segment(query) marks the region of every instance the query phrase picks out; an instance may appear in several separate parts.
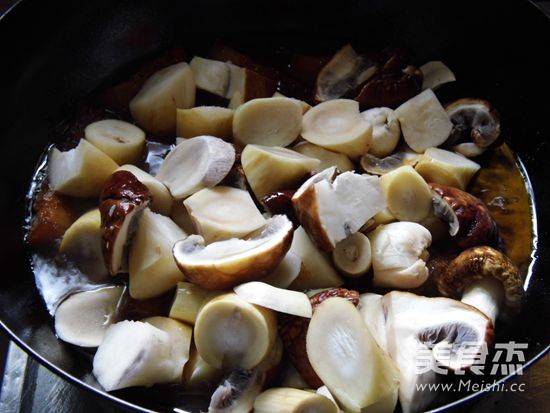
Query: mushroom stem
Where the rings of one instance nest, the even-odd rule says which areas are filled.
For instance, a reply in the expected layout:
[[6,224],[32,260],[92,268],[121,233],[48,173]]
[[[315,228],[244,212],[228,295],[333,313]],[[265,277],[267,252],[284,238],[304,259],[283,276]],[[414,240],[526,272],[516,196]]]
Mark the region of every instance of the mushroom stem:
[[461,301],[477,308],[490,318],[494,324],[498,315],[499,309],[504,299],[504,290],[501,282],[493,277],[485,277],[474,282],[465,288]]

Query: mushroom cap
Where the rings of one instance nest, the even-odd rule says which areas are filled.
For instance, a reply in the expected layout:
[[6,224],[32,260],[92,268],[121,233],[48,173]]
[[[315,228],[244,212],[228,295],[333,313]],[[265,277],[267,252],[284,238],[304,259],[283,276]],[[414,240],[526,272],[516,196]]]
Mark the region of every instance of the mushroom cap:
[[122,170],[113,173],[105,185],[100,196],[101,229],[102,245],[106,267],[112,275],[127,271],[128,267],[127,249],[133,230],[133,221],[145,207],[149,205],[152,200],[152,195],[148,188],[142,183],[130,172]]
[[260,279],[273,272],[283,259],[290,247],[293,235],[292,224],[285,215],[276,215],[268,220],[260,234],[250,239],[240,239],[234,238],[227,240],[215,242],[205,246],[203,237],[192,235],[185,239],[176,242],[173,248],[173,254],[177,264],[188,280],[204,288],[216,290],[232,288],[241,283]]
[[459,254],[449,265],[446,271],[437,279],[437,287],[441,294],[450,297],[460,297],[466,287],[475,281],[483,279],[485,277],[492,277],[501,282],[504,290],[504,303],[503,314],[507,317],[519,312],[524,292],[522,278],[516,265],[505,255],[501,252],[488,246],[476,246],[468,249]]
[[491,103],[485,100],[476,98],[462,98],[448,104],[445,108],[453,124],[453,128],[448,141],[455,142],[462,140],[470,140],[480,147],[484,148],[490,146],[497,140],[500,135],[501,128],[500,121],[500,116]]

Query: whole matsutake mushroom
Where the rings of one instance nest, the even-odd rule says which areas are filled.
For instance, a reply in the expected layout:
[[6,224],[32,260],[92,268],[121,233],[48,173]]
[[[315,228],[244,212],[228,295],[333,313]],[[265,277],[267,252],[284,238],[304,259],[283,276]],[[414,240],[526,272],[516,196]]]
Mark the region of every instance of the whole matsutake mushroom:
[[[455,235],[456,244],[463,249],[478,245],[486,245],[497,246],[500,241],[500,237],[497,224],[492,217],[487,207],[481,200],[465,191],[456,188],[434,183],[429,184],[434,194],[434,212],[444,220],[453,222],[451,235]],[[456,216],[456,220],[453,216],[451,212],[444,202],[448,204]],[[456,223],[458,223],[458,229],[456,229]]]
[[101,214],[101,232],[103,252],[106,267],[112,276],[128,270],[128,248],[130,239],[135,229],[135,220],[150,203],[152,199],[151,191],[130,172],[121,170],[114,173],[106,183],[101,193],[99,209]]
[[472,142],[482,148],[486,148],[493,144],[498,138],[501,132],[500,115],[492,105],[487,100],[472,98],[463,98],[447,104],[445,108],[453,124],[453,128],[448,139],[447,143],[455,143],[461,141]]
[[518,269],[508,257],[499,251],[487,246],[478,246],[467,249],[457,256],[437,279],[437,286],[441,294],[451,297],[461,298],[461,301],[477,308],[494,321],[501,314],[507,317],[514,315],[519,311],[524,292],[522,280]]

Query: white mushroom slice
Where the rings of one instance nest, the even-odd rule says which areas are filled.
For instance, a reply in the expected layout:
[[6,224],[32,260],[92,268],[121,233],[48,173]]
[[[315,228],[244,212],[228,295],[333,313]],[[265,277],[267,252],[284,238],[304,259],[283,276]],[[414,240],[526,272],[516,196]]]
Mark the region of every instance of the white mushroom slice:
[[371,245],[367,236],[360,232],[356,232],[345,239],[337,243],[335,248],[332,252],[332,259],[337,269],[344,274],[350,277],[360,277],[366,274],[370,269],[372,260],[371,253]]
[[260,234],[250,239],[233,239],[217,242],[204,246],[204,240],[201,236],[191,235],[185,240],[179,241],[174,245],[173,252],[175,260],[187,279],[196,284],[208,289],[228,289],[243,282],[261,278],[271,273],[281,262],[289,249],[292,239],[292,224],[285,215],[277,215],[267,220],[265,227]]
[[206,243],[210,243],[231,238],[242,238],[264,226],[266,221],[256,206],[248,191],[230,187],[220,186],[213,188],[205,188],[189,197],[183,202],[194,222],[199,234],[204,238]]
[[234,292],[242,299],[250,303],[271,309],[275,311],[307,318],[311,318],[312,308],[309,299],[306,294],[300,292],[274,287],[266,283],[257,281],[253,281],[247,283],[241,284],[233,288]]
[[449,116],[431,89],[427,89],[399,106],[395,111],[395,113],[400,123],[405,142],[414,150],[420,153],[431,147],[438,146],[447,140],[453,127],[452,123]]
[[55,147],[50,150],[48,157],[48,180],[51,188],[57,192],[76,197],[97,197],[100,193],[105,183],[118,166],[111,158],[99,149],[84,139],[81,139],[76,147],[68,151],[62,152]]
[[345,154],[334,152],[308,142],[301,142],[292,148],[292,149],[306,156],[317,159],[321,162],[313,172],[319,172],[333,166],[334,166],[341,172],[352,171],[356,168],[353,163]]
[[367,152],[372,139],[372,128],[371,124],[364,120],[359,113],[359,105],[357,101],[346,99],[338,99],[321,103],[317,105],[310,110],[303,116],[302,131],[301,136],[309,142],[333,151],[345,154],[352,159],[356,159]]
[[167,317],[156,316],[143,319],[142,321],[148,323],[157,328],[167,333],[170,337],[171,351],[171,358],[174,364],[174,369],[179,369],[180,375],[178,382],[182,382],[184,367],[189,358],[193,330],[191,326],[172,319]]
[[473,177],[477,173],[481,166],[477,163],[452,152],[437,148],[429,148],[424,153],[415,167],[415,170],[423,177],[426,182],[431,182],[454,187],[465,190]]
[[107,391],[111,391],[134,386],[149,386],[159,383],[169,383],[180,382],[182,373],[181,366],[173,358],[171,339],[168,333],[145,322],[123,321],[112,325],[108,328],[102,341],[93,359],[93,373],[101,386]]
[[196,56],[191,60],[189,65],[193,73],[194,80],[197,88],[207,91],[218,96],[225,97],[230,84],[230,71],[228,65],[224,62],[204,58]]
[[292,200],[296,214],[302,225],[312,237],[319,248],[324,251],[332,251],[338,242],[356,232],[371,218],[378,212],[384,209],[386,205],[378,177],[356,174],[352,172],[346,172],[337,176],[333,181],[329,177],[332,169],[328,168],[306,181],[293,196]]
[[245,101],[243,96],[240,91],[235,91],[231,97],[228,104],[228,108],[234,111],[243,104],[245,103]]
[[338,413],[338,406],[334,403],[324,396],[307,391],[291,388],[278,387],[269,389],[261,393],[256,399],[254,403],[254,413],[300,413],[304,412],[327,413]]
[[486,148],[481,147],[476,144],[472,142],[466,142],[453,146],[452,149],[453,151],[462,155],[468,158],[473,158],[481,155],[485,152]]
[[98,208],[96,208],[80,216],[65,232],[61,242],[59,251],[63,254],[70,260],[74,262],[78,269],[94,282],[100,282],[105,280],[108,275],[108,271],[104,263],[101,240],[101,216]]
[[99,346],[103,339],[106,329],[112,324],[124,287],[118,286],[114,287],[108,287],[95,290],[76,293],[70,296],[61,303],[57,308],[55,314],[55,331],[57,336],[64,341],[82,347],[95,347]]
[[162,164],[157,174],[156,178],[166,185],[175,199],[182,199],[204,188],[217,185],[229,172],[235,161],[235,150],[233,146],[219,138],[208,136],[199,136],[184,141],[171,150]]
[[370,232],[376,228],[380,225],[391,223],[396,221],[396,219],[393,215],[388,208],[386,208],[379,212],[370,220],[367,223],[361,230],[361,232],[366,233]]
[[191,325],[195,325],[196,317],[200,309],[212,292],[204,289],[194,284],[187,282],[178,282],[175,297],[170,309],[169,316],[171,318],[185,322]]
[[383,296],[375,293],[365,293],[360,295],[360,299],[358,308],[364,321],[372,335],[381,349],[387,352],[386,323],[384,312],[383,313],[382,300]]
[[316,394],[320,395],[330,400],[336,407],[338,413],[342,413],[342,411],[339,407],[334,397],[330,392],[328,388],[324,385],[316,389]]
[[[441,297],[429,298],[404,292],[394,291],[385,295],[382,300],[383,310],[386,315],[386,325],[388,352],[399,369],[399,400],[404,413],[409,413],[426,410],[438,392],[419,391],[419,384],[437,384],[436,357],[439,364],[453,369],[454,360],[462,360],[462,368],[468,368],[468,361],[473,362],[475,358],[463,357],[464,343],[469,346],[467,353],[473,356],[479,351],[484,343],[491,339],[494,332],[492,323],[484,314],[472,307],[455,300]],[[439,353],[437,349],[442,346],[441,342],[454,343]]]
[[423,75],[422,90],[429,89],[435,90],[440,86],[444,84],[456,81],[456,78],[454,74],[443,62],[439,61],[430,61],[421,66],[420,69]]
[[335,54],[319,73],[317,77],[315,99],[321,102],[339,98],[358,87],[372,77],[377,72],[376,65],[370,60],[363,56],[357,54],[351,45],[347,44]]
[[301,154],[292,150],[280,147],[273,147],[249,144],[244,149],[241,155],[241,161],[246,178],[257,199],[259,199],[278,190],[295,187],[308,173],[316,169],[320,163],[319,160]]
[[332,297],[322,302],[316,309],[310,322],[306,338],[307,354],[314,370],[333,395],[346,411],[359,411],[375,403],[394,391],[398,385],[397,377],[399,373],[392,361],[378,346],[364,322],[360,314],[353,304],[344,298]]
[[378,158],[373,155],[368,153],[362,156],[360,160],[360,164],[363,170],[369,174],[380,175],[380,176],[386,174],[406,165],[414,166],[417,162],[421,155],[411,151],[399,151],[383,158]]
[[370,109],[361,113],[362,118],[372,125],[372,140],[369,147],[369,153],[377,157],[382,158],[391,154],[397,146],[401,135],[401,129],[395,113],[391,108],[384,107]]
[[402,221],[411,221],[418,222],[428,216],[432,208],[432,193],[426,181],[409,165],[406,165],[384,175],[380,178],[380,182],[388,209],[395,218]]
[[137,94],[130,102],[130,111],[139,126],[152,133],[165,136],[174,133],[176,128],[176,109],[193,107],[195,102],[195,82],[192,70],[187,63],[182,62],[162,69],[151,76],[145,83]]
[[289,251],[276,269],[268,276],[261,279],[261,281],[278,288],[287,288],[294,282],[300,273],[302,265],[302,261],[298,255],[290,251]]
[[173,289],[184,277],[175,262],[172,255],[172,249],[175,242],[186,238],[187,234],[169,218],[145,209],[141,216],[129,250],[129,291],[132,298],[139,299],[149,299],[160,295]]
[[185,390],[198,392],[213,391],[224,376],[225,371],[214,367],[204,361],[196,349],[194,345],[191,348],[188,362],[184,365],[183,380],[183,385]]
[[185,233],[189,234],[198,234],[198,231],[192,218],[184,205],[182,200],[176,200],[172,205],[172,211],[170,217]]
[[337,287],[342,285],[343,281],[334,268],[328,258],[317,249],[304,229],[300,226],[294,232],[293,240],[290,248],[290,252],[297,255],[301,261],[301,268],[299,274],[295,280],[290,284],[289,288],[297,290]]
[[382,225],[369,234],[372,247],[372,262],[374,273],[374,284],[380,287],[413,288],[422,285],[428,277],[428,270],[426,263],[428,257],[427,250],[431,243],[432,239],[430,232],[420,224],[409,222],[394,222],[386,225]]
[[176,132],[179,137],[188,138],[204,135],[214,136],[228,140],[232,138],[233,110],[227,108],[212,106],[202,106],[189,109],[177,109]]
[[209,301],[200,311],[197,317],[194,329],[194,339],[198,352],[205,361],[216,368],[237,368],[250,369],[258,365],[270,352],[274,344],[277,332],[277,322],[275,313],[268,309],[248,303],[240,298],[234,293],[225,293]]
[[[302,109],[302,113],[305,114],[312,106],[306,102],[305,101],[293,98],[290,99],[294,99],[297,103],[299,103]],[[288,97],[277,91],[273,94],[272,98],[273,97],[277,97],[288,98]]]
[[134,125],[124,121],[113,119],[105,119],[89,124],[84,131],[85,139],[101,150],[113,159],[118,164],[130,164],[137,163],[142,156],[145,145],[145,134],[141,129]]
[[208,413],[248,413],[252,411],[255,399],[262,390],[265,380],[265,373],[256,369],[248,370],[235,369],[231,371],[229,375],[217,388],[213,393],[211,397]]
[[124,170],[131,173],[151,191],[153,197],[150,206],[151,210],[166,216],[170,216],[172,209],[173,199],[167,187],[157,179],[151,175],[137,167],[133,165],[126,164],[119,167],[116,171]]
[[287,98],[270,97],[251,100],[238,107],[234,114],[233,125],[233,134],[236,142],[243,146],[249,144],[260,144],[268,146],[277,146],[284,147],[290,144],[297,138],[300,133],[302,125],[302,108],[296,100]]

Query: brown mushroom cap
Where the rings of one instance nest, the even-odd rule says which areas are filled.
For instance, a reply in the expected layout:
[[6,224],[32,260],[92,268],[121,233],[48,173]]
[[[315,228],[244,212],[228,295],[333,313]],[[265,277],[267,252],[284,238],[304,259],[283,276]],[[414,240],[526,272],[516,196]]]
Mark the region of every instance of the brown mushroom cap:
[[107,268],[112,275],[127,271],[128,264],[127,259],[127,249],[133,228],[133,221],[139,214],[152,200],[152,195],[148,188],[143,184],[130,172],[121,170],[114,173],[105,184],[100,196],[101,229],[102,245],[104,258]]
[[438,278],[437,283],[438,290],[445,296],[459,298],[462,294],[465,288],[475,281],[483,279],[485,277],[492,277],[501,282],[504,290],[504,308],[502,309],[504,316],[511,316],[519,311],[524,293],[522,278],[516,265],[505,255],[499,251],[487,246],[477,246],[466,250],[459,254],[449,265],[446,271]]
[[444,106],[451,119],[453,126],[448,142],[470,141],[482,148],[486,148],[494,143],[500,135],[501,127],[499,114],[490,102],[482,99],[472,98],[461,98]]
[[499,246],[500,238],[498,227],[485,204],[478,198],[466,192],[456,188],[434,183],[429,183],[430,188],[444,200],[448,203],[456,215],[459,225],[458,231],[456,233],[455,239],[459,247],[463,249],[469,248],[478,245],[484,245]]

